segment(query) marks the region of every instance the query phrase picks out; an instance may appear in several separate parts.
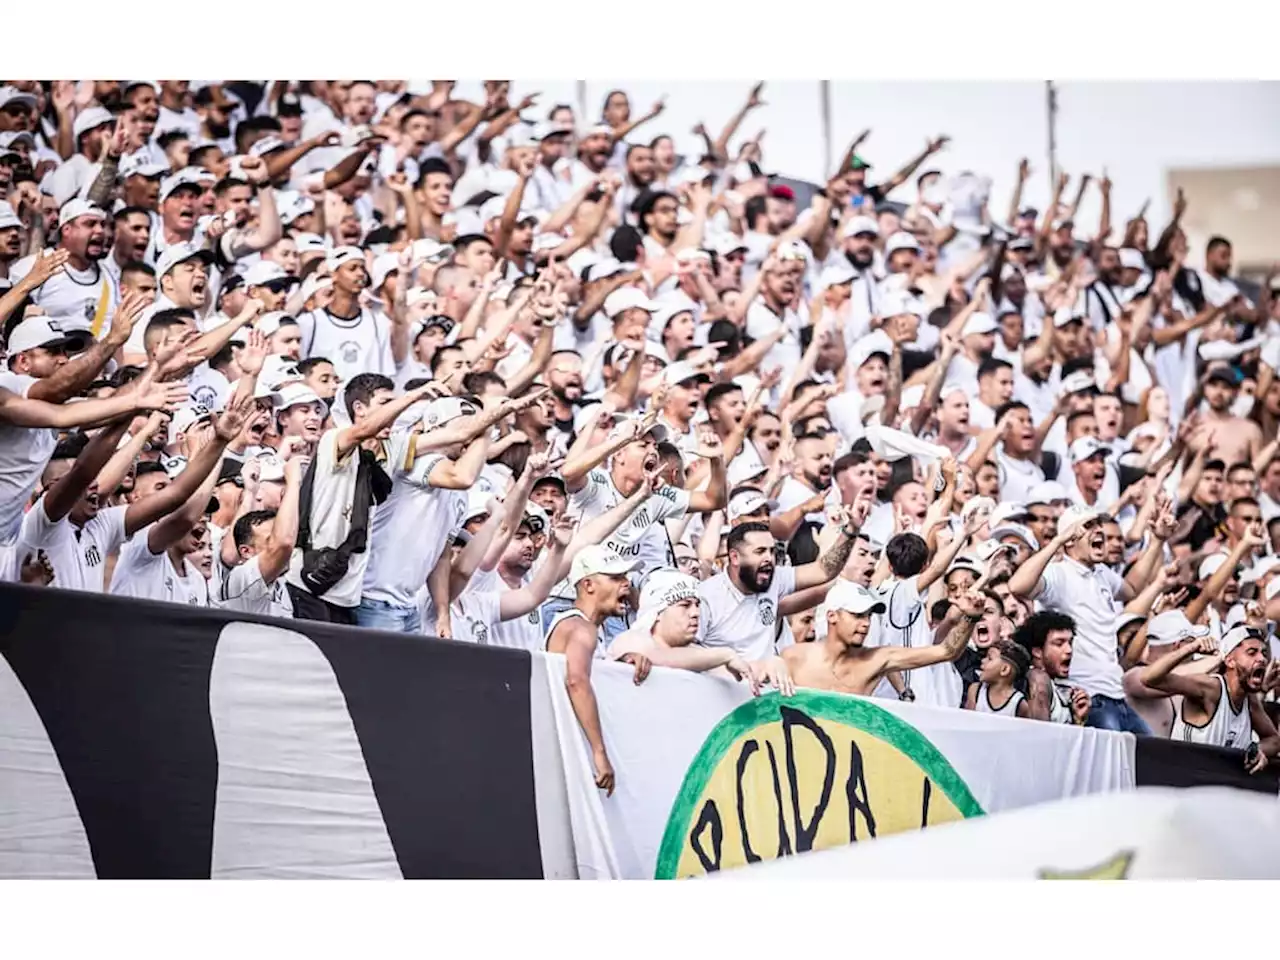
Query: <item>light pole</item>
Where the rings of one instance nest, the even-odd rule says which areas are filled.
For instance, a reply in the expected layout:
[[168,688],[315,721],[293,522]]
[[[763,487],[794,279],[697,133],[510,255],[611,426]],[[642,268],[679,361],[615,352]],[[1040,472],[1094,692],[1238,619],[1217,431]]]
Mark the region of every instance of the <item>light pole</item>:
[[1053,191],[1058,178],[1056,150],[1057,92],[1053,81],[1049,80],[1046,83],[1046,108],[1049,184],[1049,195],[1053,196]]

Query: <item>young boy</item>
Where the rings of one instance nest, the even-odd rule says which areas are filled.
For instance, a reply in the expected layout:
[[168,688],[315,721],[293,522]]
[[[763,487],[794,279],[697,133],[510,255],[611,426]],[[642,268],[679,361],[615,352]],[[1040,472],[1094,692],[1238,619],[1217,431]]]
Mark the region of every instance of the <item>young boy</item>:
[[1024,683],[1030,664],[1030,657],[1020,645],[1008,640],[998,640],[988,648],[979,673],[979,683],[970,685],[965,702],[966,709],[1012,717],[1031,718],[1031,712],[1025,697],[1019,689]]

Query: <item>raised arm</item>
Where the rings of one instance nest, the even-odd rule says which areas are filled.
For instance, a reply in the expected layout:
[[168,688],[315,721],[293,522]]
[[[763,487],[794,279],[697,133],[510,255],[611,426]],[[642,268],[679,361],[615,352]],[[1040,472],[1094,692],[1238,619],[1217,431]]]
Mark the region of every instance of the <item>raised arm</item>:
[[1037,552],[1025,563],[1015,569],[1008,582],[1010,592],[1020,599],[1033,599],[1040,595],[1043,588],[1042,578],[1047,567],[1059,550],[1082,534],[1080,530],[1073,530],[1068,535],[1058,534]]
[[[400,397],[372,410],[365,420],[340,429],[336,439],[336,457],[340,461],[363,442],[374,438],[385,429],[391,426],[406,409],[419,400],[433,395],[433,384],[425,384],[414,390],[408,391]],[[418,437],[420,443],[425,436],[430,440],[429,434]]]
[[265,583],[272,583],[286,572],[290,563],[298,532],[300,488],[308,465],[308,458],[296,455],[285,462],[285,490],[273,521],[267,545],[258,555],[260,573]]
[[913,174],[926,159],[943,149],[950,141],[949,136],[941,135],[927,142],[925,149],[919,154],[910,160],[887,180],[880,184],[882,195],[886,196],[903,183]]
[[741,109],[732,116],[711,146],[711,153],[718,158],[728,159],[728,144],[748,114],[753,110],[764,104],[760,97],[765,83],[761,81],[754,86],[750,92],[747,100]]
[[1006,220],[1006,225],[1012,226],[1017,219],[1021,206],[1021,201],[1025,185],[1030,173],[1030,164],[1028,158],[1022,158],[1019,163],[1015,185],[1011,200],[1008,214]]
[[109,496],[118,489],[130,472],[146,444],[162,429],[166,428],[170,417],[161,413],[153,412],[148,419],[145,427],[127,441],[122,447],[117,445],[114,452],[104,466],[98,471],[97,480],[99,490],[104,497]]
[[121,391],[109,398],[79,401],[75,403],[49,403],[22,397],[8,390],[0,388],[0,421],[27,428],[51,428],[65,430],[111,421],[118,417],[153,410],[170,410],[187,399],[186,385],[149,383],[136,390]]
[[[55,524],[69,514],[113,452],[129,423],[129,418],[122,418],[101,431],[90,440],[76,459],[71,469],[47,489],[42,497],[44,513]],[[104,491],[104,497],[111,491]]]
[[836,577],[845,566],[858,532],[857,526],[851,526],[852,510],[848,507],[841,507],[840,512],[840,528],[839,535],[830,549],[822,554],[816,561],[795,568],[796,589],[800,590],[828,582]]
[[1211,696],[1218,692],[1217,674],[1176,672],[1175,668],[1198,653],[1213,657],[1218,654],[1213,638],[1206,636],[1187,644],[1176,647],[1140,671],[1138,679],[1146,686],[1171,695],[1181,695],[1203,704]]
[[888,646],[876,648],[878,656],[875,662],[879,677],[889,672],[921,668],[957,659],[966,646],[975,626],[983,617],[983,602],[981,597],[970,594],[961,595],[956,605],[961,609],[961,618],[948,631],[943,642],[926,647],[910,647]]

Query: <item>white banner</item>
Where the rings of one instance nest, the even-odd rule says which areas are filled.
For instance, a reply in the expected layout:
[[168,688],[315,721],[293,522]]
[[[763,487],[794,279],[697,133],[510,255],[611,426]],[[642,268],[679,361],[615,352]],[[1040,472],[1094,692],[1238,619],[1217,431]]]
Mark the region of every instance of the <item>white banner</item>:
[[1071,796],[1134,788],[1134,738],[1123,734],[804,690],[792,697],[751,697],[747,687],[714,677],[658,668],[638,687],[630,666],[596,662],[592,675],[606,744],[618,785],[609,799],[594,787],[589,752],[564,688],[564,658],[547,655],[546,676],[563,757],[578,872],[582,878],[663,878],[695,876],[805,851],[823,849]]
[[918,879],[1019,880],[1038,879],[1280,879],[1280,806],[1272,796],[1225,787],[1177,788],[1140,787],[1133,791],[1066,799],[922,832],[906,833],[872,845],[851,846],[770,862],[748,871],[731,871],[717,875],[727,880],[895,880]]

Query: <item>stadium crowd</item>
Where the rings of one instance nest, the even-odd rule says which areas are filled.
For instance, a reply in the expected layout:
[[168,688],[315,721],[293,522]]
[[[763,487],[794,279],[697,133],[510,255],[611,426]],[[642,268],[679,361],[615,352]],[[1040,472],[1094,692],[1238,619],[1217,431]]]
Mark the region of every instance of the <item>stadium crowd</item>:
[[[639,114],[622,90],[609,93],[597,118],[487,80],[482,103],[456,98],[448,80],[413,93],[401,82],[6,81],[0,88],[0,312],[6,352],[0,394],[0,570],[2,579],[565,654],[570,699],[592,747],[598,785],[614,787],[590,681],[594,659],[625,660],[642,683],[652,666],[722,673],[759,689],[803,686],[1236,747],[1252,771],[1277,758],[1275,622],[1280,620],[1280,315],[1274,274],[1252,300],[1233,282],[1230,239],[1189,250],[1178,196],[1168,225],[1112,213],[1108,178],[1061,176],[1044,211],[1023,208],[1024,160],[1008,208],[993,211],[989,180],[934,168],[949,139],[938,135],[888,176],[869,161],[870,130],[854,140],[833,177],[806,202],[762,168],[762,142],[737,133],[766,94],[758,84],[718,136],[700,126],[701,156],[679,156],[662,128],[663,102]],[[1100,192],[1101,223],[1075,222],[1083,195]]]

